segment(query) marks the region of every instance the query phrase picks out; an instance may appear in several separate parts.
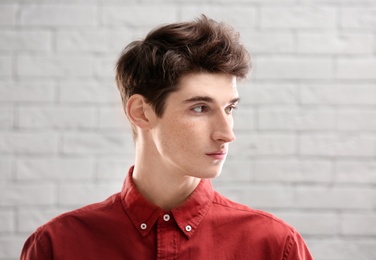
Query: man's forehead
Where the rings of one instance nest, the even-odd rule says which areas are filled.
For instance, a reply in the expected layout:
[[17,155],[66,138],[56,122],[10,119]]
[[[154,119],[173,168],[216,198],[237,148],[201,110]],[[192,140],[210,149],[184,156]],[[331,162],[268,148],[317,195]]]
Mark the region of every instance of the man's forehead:
[[218,102],[230,102],[235,99],[239,98],[239,94],[236,85],[236,78],[229,75],[214,74],[210,74],[209,77],[204,76],[200,75],[198,76],[186,77],[181,83],[177,91],[176,90],[176,95],[180,95],[179,99],[187,103],[187,101],[193,102],[195,101]]
[[220,95],[225,93],[228,94],[232,93],[237,95],[237,81],[235,76],[230,75],[226,74],[212,73],[198,73],[194,74],[190,74],[183,76],[180,82],[177,92],[186,93],[187,95],[198,96],[209,96],[213,98]]
[[204,82],[214,80],[226,80],[230,84],[234,86],[236,86],[236,82],[237,80],[236,76],[224,73],[201,72],[195,72],[197,73],[189,73],[182,76],[181,75],[180,82],[181,84],[185,84],[187,82]]

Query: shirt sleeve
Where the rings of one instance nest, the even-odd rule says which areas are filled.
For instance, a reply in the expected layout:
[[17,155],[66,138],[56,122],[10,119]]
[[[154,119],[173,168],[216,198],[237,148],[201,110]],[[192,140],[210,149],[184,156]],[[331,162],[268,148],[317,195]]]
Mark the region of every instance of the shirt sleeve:
[[21,252],[20,260],[53,260],[53,257],[50,249],[51,247],[50,239],[48,239],[47,235],[42,232],[41,230],[38,230],[30,236],[26,241]]
[[314,259],[300,234],[296,231],[287,239],[286,243],[283,256],[283,260],[312,260]]

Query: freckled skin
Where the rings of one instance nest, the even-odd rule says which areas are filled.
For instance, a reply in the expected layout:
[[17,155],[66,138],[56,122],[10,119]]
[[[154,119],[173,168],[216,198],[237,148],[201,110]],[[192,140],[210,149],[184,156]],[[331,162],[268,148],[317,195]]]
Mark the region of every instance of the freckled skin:
[[[152,139],[155,145],[157,158],[171,173],[200,178],[212,178],[219,175],[223,165],[225,157],[221,159],[216,159],[206,154],[221,151],[228,151],[228,144],[236,139],[232,130],[233,126],[232,107],[236,106],[238,94],[236,87],[236,80],[234,76],[223,74],[201,73],[198,74],[190,74],[183,77],[178,91],[171,93],[166,100],[165,110],[161,118],[156,118],[151,131]],[[203,97],[210,98],[210,100],[195,100],[187,101],[193,97]]]

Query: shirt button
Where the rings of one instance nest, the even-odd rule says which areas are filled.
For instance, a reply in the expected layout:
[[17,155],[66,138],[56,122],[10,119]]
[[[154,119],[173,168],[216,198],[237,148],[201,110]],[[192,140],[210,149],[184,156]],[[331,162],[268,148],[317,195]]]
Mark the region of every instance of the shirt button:
[[163,220],[167,222],[168,221],[170,220],[170,215],[166,214],[163,216]]
[[147,224],[143,223],[140,225],[140,227],[143,231],[144,230],[147,228]]
[[193,229],[192,228],[190,225],[187,225],[185,228],[186,231],[189,232]]

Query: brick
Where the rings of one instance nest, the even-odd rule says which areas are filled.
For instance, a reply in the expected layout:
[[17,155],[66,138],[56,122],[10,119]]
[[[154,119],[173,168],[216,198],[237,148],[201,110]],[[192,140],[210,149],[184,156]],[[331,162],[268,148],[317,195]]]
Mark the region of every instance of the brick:
[[219,182],[229,183],[230,182],[244,182],[251,181],[253,178],[253,172],[254,163],[248,160],[249,161],[239,160],[229,160],[224,163],[222,171],[220,175],[214,179],[214,183]]
[[353,184],[357,183],[368,184],[376,184],[376,162],[372,161],[357,161],[354,160],[350,161],[337,161],[335,165],[335,177],[334,179],[336,183],[346,183]]
[[335,28],[336,24],[336,12],[335,8],[331,7],[324,7],[320,6],[316,7],[310,7],[304,6],[302,7],[261,7],[261,16],[260,20],[261,28],[302,28],[306,29],[321,28]]
[[[14,114],[13,108],[9,107],[0,107],[0,129],[8,129],[13,127],[14,122],[14,118],[13,114]],[[0,91],[1,93],[1,89]]]
[[240,108],[233,113],[234,121],[234,127],[235,131],[238,130],[254,130],[256,127],[256,123],[255,114],[253,110],[249,109],[245,109],[240,106]]
[[13,211],[9,210],[2,210],[0,213],[0,233],[3,232],[14,232],[15,228],[15,215]]
[[343,240],[339,239],[331,239],[333,238],[325,239],[321,239],[310,241],[309,246],[312,253],[315,257],[315,259],[330,260],[355,260],[353,259],[366,260],[373,259],[376,255],[376,242],[368,239],[363,239],[355,238]]
[[295,41],[293,34],[290,32],[277,32],[279,31],[271,32],[260,32],[252,31],[248,29],[243,32],[240,32],[243,43],[250,52],[252,56],[259,53],[275,54],[284,53],[291,53],[295,52]]
[[341,9],[340,16],[340,24],[342,28],[347,28],[370,29],[374,29],[376,25],[376,8],[368,6],[366,7],[345,7]]
[[335,130],[335,115],[334,111],[329,110],[315,109],[295,109],[275,108],[270,109],[259,109],[257,116],[257,125],[259,129],[266,130]]
[[11,133],[5,133],[0,136],[0,153],[15,154],[51,154],[57,152],[58,142],[57,136],[53,134],[39,133],[26,133],[15,132]]
[[39,31],[20,30],[22,31],[10,30],[4,30],[0,32],[0,50],[7,51],[14,51],[12,50],[21,51],[49,51],[51,48],[50,44],[51,37],[49,32],[38,30]]
[[94,163],[90,159],[80,158],[54,158],[50,159],[42,158],[36,158],[34,159],[21,159],[17,160],[15,169],[16,175],[17,180],[21,180],[24,181],[28,180],[32,181],[37,180],[55,180],[59,181],[72,180],[88,180],[93,179],[94,175]]
[[339,58],[336,62],[336,66],[335,77],[338,79],[376,79],[376,75],[375,71],[376,65],[376,58],[358,58],[354,59],[346,58]]
[[340,157],[345,156],[368,157],[373,157],[375,154],[375,139],[369,136],[365,136],[354,134],[340,134],[336,135],[328,134],[322,134],[310,135],[306,134],[301,136],[300,137],[300,143],[299,141],[300,153],[302,155],[329,156],[336,156]]
[[200,14],[204,14],[213,19],[219,22],[223,22],[227,23],[236,28],[236,30],[246,32],[245,27],[248,31],[251,28],[255,28],[257,23],[257,9],[252,6],[246,5],[241,6],[237,5],[229,5],[225,6],[221,5],[206,4],[202,5],[194,5],[186,6],[182,7],[182,20],[187,21],[196,18],[200,16]]
[[11,57],[10,56],[6,56],[2,55],[1,57],[0,55],[0,77],[8,78],[12,76],[12,66],[13,62]]
[[127,154],[132,155],[134,146],[132,138],[131,133],[127,134],[98,133],[78,133],[76,134],[67,134],[63,136],[62,152],[65,154],[91,154],[114,155],[122,155]]
[[330,182],[332,178],[332,173],[333,169],[331,161],[321,160],[309,160],[287,159],[260,159],[255,161],[255,167],[254,180],[257,181],[265,182],[294,183],[298,182],[311,183],[321,183]]
[[26,239],[26,237],[22,236],[16,236],[13,234],[11,235],[7,235],[0,237],[0,259],[19,259],[21,250]]
[[250,201],[248,200],[246,201],[245,197],[247,197],[246,193],[246,189],[242,188],[244,189],[233,187],[229,188],[228,185],[229,187],[228,183],[224,182],[218,182],[216,181],[212,184],[216,186],[215,187],[216,191],[223,195],[231,200],[241,203],[245,204],[246,205],[250,204]]
[[[154,24],[154,25],[145,26],[136,28],[133,30],[132,31],[133,35],[133,39],[137,40],[141,40],[145,38],[148,33],[149,33],[151,29],[155,28],[158,24]],[[161,23],[160,25],[162,25],[166,23]],[[177,20],[173,21],[176,22]]]
[[295,194],[296,206],[300,208],[315,209],[315,210],[322,209],[329,209],[333,210],[340,209],[372,209],[374,205],[373,200],[373,190],[370,188],[360,187],[362,188],[350,187],[338,187],[334,186],[330,187],[319,187],[307,186],[303,187],[301,186],[296,188]]
[[59,186],[58,193],[58,204],[66,206],[83,206],[88,204],[97,202],[102,201],[113,194],[121,191],[122,183],[120,182],[113,182],[115,183],[96,184],[92,183],[78,184],[80,183],[63,184]]
[[148,27],[154,28],[156,25],[174,22],[178,21],[177,13],[177,9],[172,5],[168,6],[164,5],[157,5],[154,3],[152,4],[137,4],[139,5],[128,4],[127,6],[111,5],[113,6],[107,5],[103,6],[101,14],[101,23],[106,26],[110,25],[115,26]]
[[118,129],[123,131],[126,130],[131,131],[131,129],[130,124],[126,115],[122,107],[122,104],[120,104],[114,107],[103,107],[99,109],[98,123],[98,127],[101,129]]
[[30,233],[30,234],[35,231],[38,227],[44,224],[56,216],[63,213],[63,210],[55,209],[48,209],[40,208],[38,209],[20,209],[17,218],[18,228],[18,232]]
[[90,30],[84,29],[86,30],[66,30],[57,32],[57,39],[56,44],[58,52],[90,52],[101,53],[114,52],[118,55],[123,48],[129,43],[133,40],[132,35],[128,30],[114,30],[102,29]]
[[16,19],[17,15],[18,7],[17,5],[0,5],[0,25],[15,25],[16,23]]
[[252,83],[251,81],[250,86],[243,86],[239,88],[239,92],[241,97],[241,105],[292,105],[297,103],[298,97],[298,87],[291,84],[277,83],[279,84],[272,84]]
[[28,128],[51,129],[78,129],[93,128],[96,124],[96,112],[94,108],[84,107],[53,107],[49,106],[37,107],[24,107],[19,108],[18,126],[21,128]]
[[17,59],[17,75],[21,77],[29,76],[38,77],[86,77],[93,76],[93,59],[89,57],[62,56],[58,57],[40,56],[20,55]]
[[339,216],[335,213],[324,213],[318,212],[320,213],[310,212],[284,212],[276,214],[276,215],[291,225],[295,228],[303,235],[321,235],[319,236],[326,235],[335,235],[339,234],[340,228],[338,221]]
[[94,75],[99,78],[106,78],[112,80],[114,80],[116,73],[115,68],[116,70],[116,62],[118,58],[117,56],[111,57],[105,56],[107,57],[101,58],[96,60],[94,64]]
[[11,157],[1,156],[0,161],[0,170],[1,174],[0,175],[0,183],[7,183],[4,181],[8,181],[11,180],[12,174],[12,162]]
[[[119,0],[98,0],[99,5],[100,4],[104,3],[109,4],[109,3],[114,4],[122,4],[120,3],[134,4],[140,2],[137,0],[125,0],[127,1]],[[93,1],[91,0],[68,0],[70,1],[74,2],[73,3],[78,1],[83,2],[87,2],[91,3]]]
[[300,99],[303,104],[330,105],[376,105],[376,87],[371,84],[359,84],[345,83],[343,84],[322,84],[318,85],[314,84],[305,84],[301,86]]
[[376,214],[363,214],[357,213],[359,214],[342,214],[341,219],[341,226],[342,234],[347,235],[363,235],[361,236],[367,235],[372,236],[376,235]]
[[[237,0],[236,3],[237,4],[241,4],[258,3],[272,3],[276,1],[274,0]],[[234,0],[218,0],[214,3],[221,3],[230,4],[234,4]],[[282,0],[279,2],[288,3],[295,3],[295,0]]]
[[0,189],[0,206],[27,206],[31,205],[36,206],[52,206],[55,202],[55,188],[53,184],[41,183],[40,184],[34,183],[17,184],[13,183],[9,183]]
[[248,158],[249,156],[262,155],[291,155],[296,154],[296,139],[293,135],[273,134],[256,134],[249,133],[245,134],[236,134],[237,138],[235,142],[230,145],[231,153],[229,154],[229,158],[232,158],[233,155],[240,158]]
[[20,18],[20,23],[23,25],[53,26],[91,26],[96,25],[96,8],[92,5],[63,5],[59,4],[53,5],[44,4],[32,5],[26,5],[26,4],[21,7]]
[[274,209],[289,208],[293,206],[293,191],[289,187],[276,185],[249,185],[241,187],[230,186],[228,183],[224,182],[221,183],[217,182],[216,189],[217,191],[232,200],[241,203],[250,207],[259,209],[274,208]]
[[55,84],[53,83],[32,81],[34,82],[21,82],[17,83],[7,82],[0,83],[0,102],[9,102],[13,103],[22,102],[54,102]]
[[327,58],[316,58],[294,57],[258,57],[254,63],[254,77],[257,79],[331,79],[333,70],[333,65],[331,60]]
[[99,180],[114,180],[118,181],[122,183],[126,177],[128,173],[129,168],[134,164],[134,159],[130,156],[124,159],[103,159],[97,160],[96,171],[95,178]]
[[367,110],[363,111],[342,111],[338,112],[338,129],[340,130],[363,131],[375,131],[376,129],[376,111],[371,110]]
[[110,84],[106,82],[71,82],[62,84],[59,88],[59,102],[64,103],[77,103],[82,104],[82,103],[105,104],[119,104],[121,101],[120,93],[119,92],[114,81]]
[[343,33],[339,34],[333,33],[299,33],[297,36],[297,51],[300,53],[305,53],[310,54],[314,53],[321,54],[371,54],[373,51],[373,34],[357,34]]
[[293,205],[293,190],[286,186],[274,185],[262,185],[258,184],[260,185],[255,185],[247,189],[246,195],[241,199],[242,203],[248,204],[250,207],[263,209],[268,208],[291,208]]
[[[317,3],[318,4],[324,4],[328,3],[338,5],[336,4],[343,3],[343,0],[301,0],[302,3],[305,4]],[[372,3],[373,0],[349,0],[345,2],[347,3],[345,4],[354,4],[354,3],[362,5],[363,4]]]

